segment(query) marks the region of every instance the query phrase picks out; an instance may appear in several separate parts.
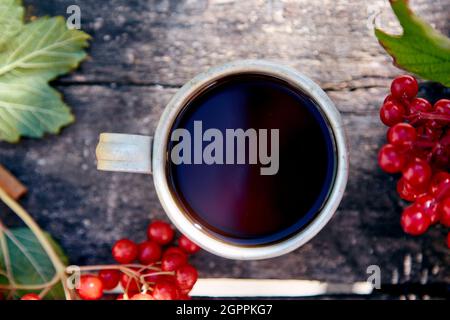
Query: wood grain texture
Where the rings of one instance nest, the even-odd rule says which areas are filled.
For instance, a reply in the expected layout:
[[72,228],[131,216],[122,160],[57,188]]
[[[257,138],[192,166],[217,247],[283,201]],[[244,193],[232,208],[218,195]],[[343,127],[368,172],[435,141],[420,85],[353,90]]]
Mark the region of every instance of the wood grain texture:
[[[366,268],[373,263],[380,266],[384,283],[433,282],[450,282],[450,256],[445,244],[445,229],[436,227],[420,238],[406,237],[398,224],[403,203],[395,193],[395,178],[381,172],[376,165],[376,152],[384,141],[386,129],[379,122],[377,110],[388,89],[391,78],[401,72],[390,64],[390,59],[376,41],[369,26],[374,14],[381,10],[380,21],[387,29],[398,30],[386,1],[356,1],[256,0],[242,1],[224,0],[94,1],[55,0],[49,1],[27,0],[30,14],[65,15],[67,6],[75,3],[81,7],[83,28],[93,36],[90,58],[79,71],[56,82],[78,119],[58,137],[52,136],[40,141],[26,139],[19,145],[0,144],[0,161],[31,189],[22,202],[41,225],[59,240],[75,264],[83,264],[110,261],[110,244],[122,237],[130,237],[137,241],[143,240],[148,219],[165,217],[154,190],[151,176],[99,172],[95,169],[94,152],[98,134],[105,131],[141,134],[153,134],[165,105],[180,86],[195,75],[211,66],[237,58],[261,58],[281,61],[300,70],[325,88],[343,114],[351,150],[351,172],[347,190],[337,215],[318,236],[300,249],[286,256],[264,261],[242,262],[222,259],[203,252],[193,259],[203,277],[277,278],[323,280],[348,283],[367,279]],[[417,0],[411,2],[414,9],[443,32],[449,35],[450,0]],[[426,83],[421,94],[448,95],[449,91]]]

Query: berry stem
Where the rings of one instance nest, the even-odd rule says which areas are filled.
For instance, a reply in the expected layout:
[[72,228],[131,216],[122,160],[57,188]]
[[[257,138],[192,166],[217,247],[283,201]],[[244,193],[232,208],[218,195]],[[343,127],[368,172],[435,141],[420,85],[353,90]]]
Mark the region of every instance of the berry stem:
[[421,120],[435,120],[442,121],[448,123],[450,123],[450,116],[445,114],[439,114],[427,112],[419,112],[413,115],[405,116],[405,119],[411,122],[412,123],[414,123]]
[[141,282],[146,282],[145,279],[147,277],[161,275],[167,275],[174,276],[175,274],[175,272],[173,271],[159,271],[161,272],[156,272],[148,274],[142,275],[141,274],[140,280],[141,278]]

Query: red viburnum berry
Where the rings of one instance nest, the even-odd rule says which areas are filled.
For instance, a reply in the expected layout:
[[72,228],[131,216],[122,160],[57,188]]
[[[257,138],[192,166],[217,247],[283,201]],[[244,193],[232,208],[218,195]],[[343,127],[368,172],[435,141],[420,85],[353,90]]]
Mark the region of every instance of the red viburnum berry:
[[419,197],[418,197],[414,203],[415,206],[426,215],[429,217],[431,225],[436,223],[439,222],[440,214],[438,208],[438,201],[433,196],[427,195],[423,195]]
[[394,98],[401,101],[406,100],[412,100],[417,95],[418,91],[418,85],[417,81],[414,77],[407,75],[397,76],[392,82],[391,87],[391,93]]
[[418,188],[412,186],[407,183],[404,178],[400,178],[397,183],[397,191],[400,197],[401,198],[407,201],[412,202],[416,200],[419,197],[426,194],[426,189]]
[[415,158],[404,168],[403,173],[403,177],[408,184],[414,187],[418,188],[427,186],[431,178],[432,174],[432,170],[429,164],[425,161],[419,158]]
[[183,290],[188,290],[192,289],[198,278],[198,274],[196,269],[192,266],[188,264],[187,264],[179,268],[176,272],[176,282],[179,288]]
[[164,271],[174,271],[187,264],[187,256],[185,255],[173,253],[174,254],[165,255],[162,260],[161,263],[161,269]]
[[26,295],[22,296],[20,300],[42,300],[40,296],[38,294],[32,293],[28,293],[30,294],[24,294]]
[[79,286],[77,289],[78,295],[84,300],[99,300],[103,295],[103,283],[99,277],[92,275],[81,275],[80,280]]
[[380,118],[381,120],[385,125],[390,127],[398,123],[402,122],[406,113],[405,109],[401,103],[393,101],[388,101],[383,104],[383,105],[380,110]]
[[162,251],[160,245],[153,241],[146,241],[140,244],[139,243],[138,251],[139,251],[138,255],[138,259],[142,264],[146,265],[159,261],[161,257]]
[[411,145],[415,141],[417,137],[417,133],[415,128],[411,125],[406,123],[398,123],[389,129],[387,135],[388,140],[390,144],[400,146],[404,146]]
[[441,99],[434,104],[434,112],[439,113],[437,114],[449,115],[450,117],[450,99]]
[[193,254],[199,251],[200,249],[200,247],[189,239],[184,235],[182,235],[178,240],[179,247],[184,251],[189,254]]
[[111,269],[107,269],[105,270],[100,270],[98,274],[98,276],[101,280],[103,283],[104,290],[111,290],[118,286],[121,276],[121,275],[120,271]]
[[433,107],[426,99],[420,98],[414,98],[411,102],[409,106],[410,114],[416,114],[420,112],[430,112],[433,108]]
[[406,157],[400,148],[395,146],[391,144],[387,144],[381,148],[378,157],[378,162],[382,170],[388,173],[396,173],[402,171],[406,163]]
[[153,290],[152,295],[155,300],[175,300],[177,299],[179,294],[176,285],[173,284],[169,282],[157,282]]
[[113,257],[118,263],[123,264],[127,264],[131,263],[136,260],[136,259],[138,255],[138,248],[137,244],[132,241],[128,239],[122,239],[117,241],[114,245],[112,249],[112,253]]
[[167,223],[163,221],[155,221],[151,223],[150,223],[147,229],[147,235],[149,240],[152,240],[161,245],[165,245],[169,243],[173,240],[174,235],[174,231],[172,227]]
[[414,236],[423,234],[430,226],[430,221],[429,217],[416,206],[415,205],[411,205],[404,210],[401,217],[401,225],[404,231],[409,234]]

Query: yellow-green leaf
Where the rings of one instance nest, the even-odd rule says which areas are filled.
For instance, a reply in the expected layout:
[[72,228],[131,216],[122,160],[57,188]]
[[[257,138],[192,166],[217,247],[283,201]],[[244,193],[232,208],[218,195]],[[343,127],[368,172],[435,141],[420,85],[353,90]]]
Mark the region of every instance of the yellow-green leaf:
[[21,4],[21,0],[2,0],[0,3],[0,48],[3,47],[7,40],[11,37],[18,33],[23,25],[24,10]]
[[9,73],[16,76],[37,76],[42,79],[47,80],[51,80],[60,75],[64,74],[77,67],[80,62],[87,56],[83,49],[88,45],[87,41],[90,37],[85,33],[78,30],[69,30],[66,25],[65,20],[61,17],[49,18],[45,17],[26,24],[16,36],[10,39],[0,54],[0,77]]
[[390,0],[391,6],[403,29],[403,35],[390,35],[379,29],[375,29],[375,34],[381,44],[394,59],[395,64],[401,68],[429,80],[439,82],[446,86],[450,86],[450,39],[446,37],[433,28],[410,10],[407,0]]

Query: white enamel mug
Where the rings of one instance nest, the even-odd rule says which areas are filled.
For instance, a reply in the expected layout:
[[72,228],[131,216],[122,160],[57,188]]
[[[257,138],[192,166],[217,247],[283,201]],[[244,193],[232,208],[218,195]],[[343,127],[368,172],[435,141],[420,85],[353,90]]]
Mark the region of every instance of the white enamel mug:
[[[205,250],[222,257],[233,259],[248,260],[264,259],[279,256],[290,252],[303,245],[317,234],[333,216],[342,198],[347,181],[349,168],[347,148],[343,126],[339,112],[324,91],[310,79],[291,68],[276,63],[259,60],[239,60],[215,67],[197,76],[185,84],[175,95],[168,104],[163,113],[156,130],[154,137],[112,133],[102,133],[96,152],[98,170],[153,174],[154,185],[161,204],[172,223],[185,235]],[[327,121],[335,139],[336,163],[335,178],[327,199],[321,210],[307,226],[288,238],[278,242],[265,245],[251,246],[245,246],[227,242],[213,236],[203,227],[188,217],[171,192],[167,175],[167,151],[173,123],[186,104],[198,93],[216,81],[225,77],[244,73],[260,74],[274,77],[286,82],[307,95],[314,101]]]

